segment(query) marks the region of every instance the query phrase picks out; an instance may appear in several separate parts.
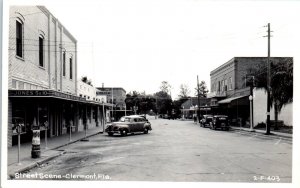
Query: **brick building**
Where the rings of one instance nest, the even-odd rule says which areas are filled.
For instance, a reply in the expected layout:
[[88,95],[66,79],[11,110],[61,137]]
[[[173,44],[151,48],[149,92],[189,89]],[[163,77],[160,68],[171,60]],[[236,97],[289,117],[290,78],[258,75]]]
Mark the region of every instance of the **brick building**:
[[[94,119],[97,124],[104,123],[101,119],[101,103],[96,101],[89,101],[82,97],[78,97],[77,78],[77,41],[65,27],[43,6],[11,6],[9,14],[9,56],[8,61],[9,65],[8,92],[8,146],[16,145],[17,137],[17,126],[22,126],[21,142],[31,141],[32,137],[32,128],[38,126],[41,132],[41,137],[45,137],[46,131],[48,137],[52,137],[82,130],[82,126],[80,126],[80,120],[88,126],[89,119]],[[94,111],[90,110],[93,107]]]
[[[211,99],[211,106],[213,113],[220,114],[226,114],[232,119],[233,123],[242,126],[248,124],[250,115],[250,103],[249,99],[250,93],[250,88],[245,81],[256,75],[253,75],[252,71],[259,67],[265,67],[267,62],[267,57],[235,57],[230,60],[212,71],[210,72],[211,92],[206,96]],[[255,114],[257,112],[259,112],[262,107],[262,102],[261,99],[263,94],[254,88],[254,108],[253,111],[254,112],[254,117],[260,117],[260,114]],[[281,61],[287,57],[273,57],[269,60],[275,64]],[[258,123],[258,120],[253,122]],[[261,101],[259,103],[255,101]],[[258,118],[261,120],[263,118]]]

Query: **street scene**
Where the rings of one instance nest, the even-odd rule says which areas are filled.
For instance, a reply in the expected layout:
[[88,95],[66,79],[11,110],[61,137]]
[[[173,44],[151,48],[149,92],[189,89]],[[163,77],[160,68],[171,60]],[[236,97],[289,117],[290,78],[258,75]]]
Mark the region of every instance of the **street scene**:
[[232,130],[228,132],[216,131],[207,128],[203,128],[191,121],[156,119],[150,117],[150,121],[153,128],[148,134],[138,133],[124,137],[117,135],[111,137],[106,134],[100,134],[90,137],[88,142],[84,142],[80,141],[75,143],[58,149],[65,152],[65,154],[27,172],[16,176],[20,179],[30,179],[28,175],[33,175],[37,173],[37,177],[32,177],[31,180],[43,178],[53,180],[61,179],[64,180],[90,180],[113,181],[152,181],[205,182],[252,182],[287,183],[292,181],[291,160],[292,142],[291,138],[276,136],[270,138],[261,133],[251,133],[246,131]]
[[69,2],[62,0],[38,5],[22,5],[9,3],[5,10],[8,43],[3,46],[7,58],[3,65],[5,70],[3,91],[7,91],[3,105],[2,128],[2,142],[4,146],[1,162],[7,168],[1,169],[5,183],[32,180],[38,182],[61,180],[65,181],[122,182],[162,182],[257,183],[293,185],[297,180],[296,166],[298,157],[297,132],[294,99],[297,95],[294,82],[294,65],[299,58],[296,44],[300,44],[300,28],[296,24],[300,3],[293,1],[248,2],[244,4],[236,1],[195,1],[179,0],[175,2],[167,0],[155,1],[119,1],[93,0]]

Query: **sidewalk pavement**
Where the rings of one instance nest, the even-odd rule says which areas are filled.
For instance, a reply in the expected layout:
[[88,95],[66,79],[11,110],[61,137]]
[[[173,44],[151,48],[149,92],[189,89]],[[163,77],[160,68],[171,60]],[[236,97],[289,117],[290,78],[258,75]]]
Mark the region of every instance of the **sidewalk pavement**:
[[[267,133],[266,132],[265,130],[256,129],[252,129],[255,131],[251,131],[250,128],[236,127],[231,127],[231,129],[236,130],[238,130],[248,132],[253,132],[263,134]],[[279,132],[275,131],[271,131],[270,137],[271,136],[276,136],[288,138],[292,138],[293,136],[293,134]]]
[[[32,145],[30,141],[30,143],[22,143],[20,147],[20,164],[18,164],[18,145],[15,145],[7,150],[7,164],[8,176],[12,179],[16,173],[21,173],[25,171],[29,170],[65,153],[62,151],[54,150],[81,140],[85,138],[85,130],[80,132],[72,133],[70,142],[69,134],[66,134],[55,137],[49,138],[47,140],[47,147],[46,149],[45,138],[41,139],[41,157],[36,159],[31,158],[31,149]],[[86,138],[90,137],[103,132],[103,127],[96,127],[90,129],[86,131]]]
[[[229,127],[233,130],[239,131],[250,132],[262,134],[264,134],[266,133],[266,130],[256,129],[252,129],[255,131],[251,131],[250,128],[239,127],[231,126]],[[293,134],[288,133],[284,133],[276,131],[271,131],[271,134],[267,136],[285,137],[284,138],[292,139],[293,138]],[[199,125],[199,123],[197,123],[193,122],[193,124],[195,124]],[[184,121],[188,121],[186,120],[180,119],[180,120]],[[192,121],[191,119],[190,122],[192,122]]]

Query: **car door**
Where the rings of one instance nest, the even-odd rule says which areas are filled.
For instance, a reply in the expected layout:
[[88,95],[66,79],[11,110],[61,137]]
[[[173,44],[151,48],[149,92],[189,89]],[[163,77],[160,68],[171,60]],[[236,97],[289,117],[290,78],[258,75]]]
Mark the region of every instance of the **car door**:
[[131,132],[138,132],[139,130],[138,131],[139,127],[138,129],[139,125],[139,119],[137,118],[132,118],[132,128]]
[[144,118],[138,118],[137,131],[141,132],[144,131],[144,126],[145,122]]
[[128,131],[133,132],[135,131],[135,125],[136,121],[135,123],[134,118],[130,118],[130,121],[128,125],[129,125],[129,129],[131,129]]

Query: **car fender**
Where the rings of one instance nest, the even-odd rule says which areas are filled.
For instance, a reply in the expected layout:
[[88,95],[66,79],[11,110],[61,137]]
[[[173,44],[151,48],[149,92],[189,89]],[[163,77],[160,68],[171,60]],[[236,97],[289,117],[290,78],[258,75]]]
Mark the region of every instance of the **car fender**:
[[149,122],[146,122],[144,125],[144,129],[147,128],[149,129],[147,130],[152,130],[151,125]]

